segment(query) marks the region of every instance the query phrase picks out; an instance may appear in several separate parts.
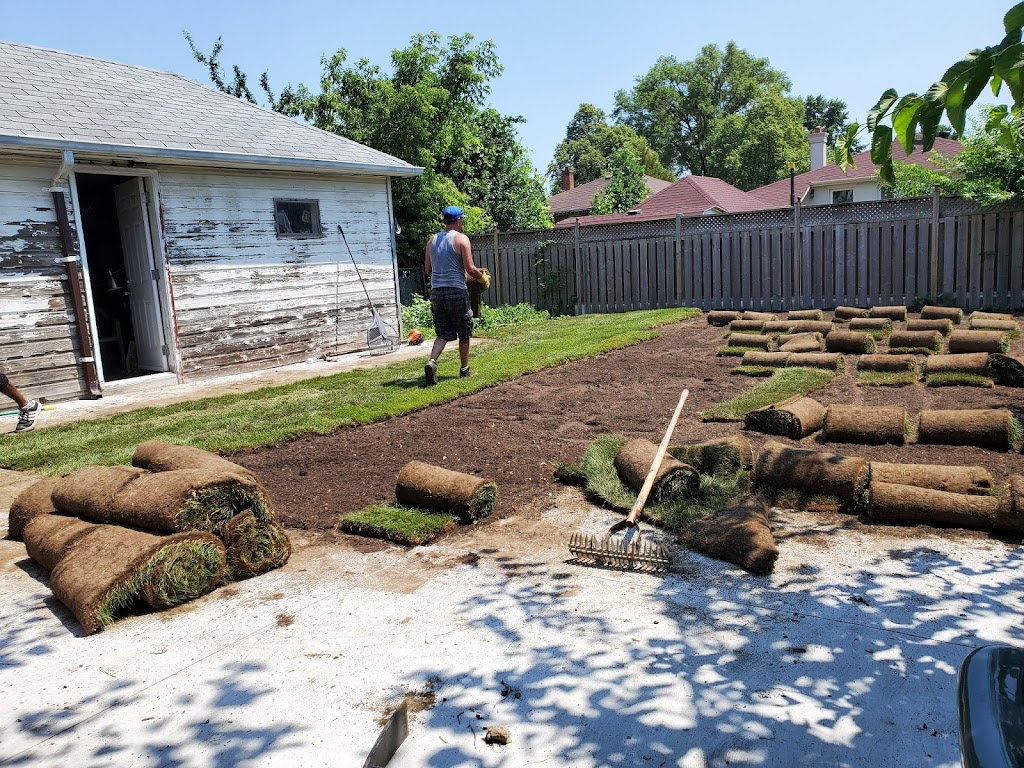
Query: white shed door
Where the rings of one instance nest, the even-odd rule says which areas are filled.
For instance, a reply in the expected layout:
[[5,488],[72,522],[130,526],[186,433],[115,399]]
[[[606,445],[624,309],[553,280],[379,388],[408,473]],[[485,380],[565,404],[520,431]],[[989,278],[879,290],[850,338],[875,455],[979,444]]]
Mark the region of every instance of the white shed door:
[[125,267],[130,293],[130,303],[139,368],[155,372],[168,370],[167,358],[163,351],[164,339],[157,282],[148,219],[145,206],[145,195],[142,177],[138,177],[118,185],[114,189]]

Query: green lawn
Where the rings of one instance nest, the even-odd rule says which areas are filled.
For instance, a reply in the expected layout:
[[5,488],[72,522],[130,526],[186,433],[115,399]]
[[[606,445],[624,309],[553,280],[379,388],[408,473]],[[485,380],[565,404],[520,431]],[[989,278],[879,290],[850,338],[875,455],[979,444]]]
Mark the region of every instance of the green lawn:
[[476,375],[466,379],[458,379],[458,358],[453,344],[441,358],[438,387],[423,388],[423,358],[365,370],[358,370],[262,390],[134,411],[99,420],[82,421],[0,438],[0,467],[54,474],[66,473],[85,465],[128,463],[136,446],[147,439],[161,439],[217,452],[229,452],[273,445],[300,434],[327,434],[341,426],[371,423],[453,399],[534,371],[628,346],[656,336],[655,327],[701,314],[694,309],[669,309],[619,314],[567,317],[493,329],[486,334],[494,340],[475,349],[471,363]]

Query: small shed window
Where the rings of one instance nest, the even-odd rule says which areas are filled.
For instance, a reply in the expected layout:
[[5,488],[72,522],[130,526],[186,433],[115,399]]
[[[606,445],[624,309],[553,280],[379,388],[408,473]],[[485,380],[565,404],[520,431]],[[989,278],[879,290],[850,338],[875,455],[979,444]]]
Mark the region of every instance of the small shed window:
[[843,190],[837,190],[832,192],[832,200],[833,204],[842,203],[848,203],[853,202],[853,189],[845,189]]
[[278,236],[283,237],[321,236],[319,205],[318,200],[289,200],[275,199],[274,203],[276,232]]

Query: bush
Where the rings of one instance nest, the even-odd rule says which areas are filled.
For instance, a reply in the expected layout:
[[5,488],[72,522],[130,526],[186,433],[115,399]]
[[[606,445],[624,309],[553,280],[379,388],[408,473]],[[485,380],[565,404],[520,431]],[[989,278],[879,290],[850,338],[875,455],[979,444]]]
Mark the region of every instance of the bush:
[[[539,310],[528,304],[522,303],[514,306],[494,308],[482,305],[482,317],[474,320],[474,331],[482,331],[501,326],[522,324],[550,319],[550,314],[546,311]],[[405,330],[419,329],[426,339],[435,337],[429,300],[415,293],[411,305],[402,307],[402,323]]]

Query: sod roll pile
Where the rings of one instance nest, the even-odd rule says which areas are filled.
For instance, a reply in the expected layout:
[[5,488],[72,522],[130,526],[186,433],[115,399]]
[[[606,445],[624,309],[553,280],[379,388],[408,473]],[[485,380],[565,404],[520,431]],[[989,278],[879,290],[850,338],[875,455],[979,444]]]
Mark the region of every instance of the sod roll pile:
[[733,563],[752,573],[761,574],[771,572],[779,554],[769,521],[767,506],[755,496],[745,496],[708,516],[691,524],[683,533],[683,539],[690,547],[716,558]]
[[912,355],[886,354],[873,354],[860,357],[857,364],[858,371],[895,372],[917,372],[920,367],[916,357]]
[[741,318],[742,320],[753,321],[770,321],[779,319],[774,313],[766,312],[762,312],[747,310],[742,313]]
[[52,571],[57,564],[82,539],[99,528],[97,524],[85,522],[76,517],[56,514],[37,517],[28,524],[24,532],[24,541],[29,557],[48,571]]
[[871,354],[877,352],[877,346],[874,338],[868,332],[844,331],[833,331],[825,337],[826,348],[827,352],[846,354]]
[[975,466],[955,466],[920,464],[904,464],[880,462],[871,462],[871,473],[872,483],[877,482],[920,487],[952,493],[974,495],[992,495],[994,481],[990,472],[986,468]]
[[835,442],[874,445],[888,444],[903,445],[906,440],[908,417],[906,409],[901,407],[873,407],[850,405],[830,405],[827,410],[823,431],[823,438],[828,442]]
[[212,534],[197,531],[160,536],[118,526],[100,525],[69,550],[52,569],[49,583],[54,594],[75,616],[88,635],[101,630],[113,621],[117,612],[141,598],[158,608],[179,604],[206,594],[221,584],[226,568],[224,544]]
[[797,310],[789,311],[787,315],[787,319],[792,320],[798,320],[823,321],[823,312],[819,309],[808,309],[806,310]]
[[1019,440],[1019,426],[1010,411],[1006,409],[967,409],[965,410],[925,410],[920,413],[918,425],[918,442],[928,444],[959,445],[982,447],[1000,451],[1008,451],[1015,448]]
[[797,440],[821,429],[826,411],[825,407],[811,397],[796,396],[785,401],[754,410],[746,414],[744,422],[746,428],[764,433],[783,436]]
[[779,337],[780,346],[779,348],[780,352],[793,352],[797,353],[816,352],[824,351],[825,345],[823,336],[819,333],[809,333],[806,332],[793,334],[784,339]]
[[787,447],[777,442],[769,441],[758,454],[755,464],[754,485],[793,490],[808,494],[833,497],[839,501],[843,511],[853,513],[861,511],[866,503],[866,495],[870,477],[870,467],[868,461],[855,457],[846,457],[831,453]]
[[728,327],[729,333],[761,333],[765,322],[764,320],[748,320],[740,319],[729,323]]
[[867,318],[855,318],[850,320],[848,328],[852,331],[865,331],[870,333],[877,339],[891,334],[893,330],[892,322],[889,318],[881,317],[869,317]]
[[869,310],[865,308],[841,306],[835,309],[834,314],[835,321],[845,322],[855,318],[863,318],[869,316]]
[[905,325],[905,330],[910,331],[936,331],[940,333],[944,336],[949,336],[953,331],[953,323],[948,319],[908,319]]
[[793,321],[785,320],[776,320],[772,321],[765,321],[762,327],[762,333],[767,334],[784,334],[789,333],[793,325]]
[[139,444],[132,458],[132,465],[153,472],[160,472],[187,469],[200,469],[231,472],[255,480],[255,476],[249,470],[214,453],[189,446],[176,445],[159,440],[150,440]]
[[744,366],[748,366],[780,368],[785,366],[790,356],[789,352],[775,352],[755,351],[751,350],[743,355],[741,363]]
[[872,481],[868,514],[873,521],[893,524],[922,524],[988,530],[1005,529],[1000,513],[1001,500],[996,497],[962,494],[904,485]]
[[949,339],[949,353],[968,353],[977,352],[1004,353],[1008,350],[1010,342],[1009,338],[1003,331],[983,331],[962,330],[953,332]]
[[732,347],[750,347],[770,351],[774,343],[770,336],[760,334],[742,333],[731,333],[728,337],[728,345]]
[[491,480],[418,461],[410,461],[401,469],[396,482],[396,498],[399,504],[455,514],[463,521],[474,522],[491,514],[497,502],[497,485]]
[[231,518],[224,528],[221,537],[226,546],[227,565],[229,577],[234,581],[261,575],[284,565],[290,557],[291,551],[290,541],[282,526],[275,521],[261,521],[248,509]]
[[[696,494],[700,484],[700,477],[695,469],[666,453],[659,467],[649,497],[653,502],[670,502],[692,497]],[[647,439],[633,439],[624,443],[615,457],[614,466],[624,484],[637,493],[641,490],[652,465],[658,449],[657,445]]]
[[840,371],[844,370],[845,362],[842,354],[837,352],[808,352],[804,353],[791,353],[787,363],[787,367],[798,367],[815,368],[834,371]]
[[904,351],[925,354],[934,354],[941,353],[943,349],[943,335],[936,331],[895,331],[889,336],[888,343],[889,350],[899,353]]
[[989,356],[989,366],[991,374],[1000,385],[1011,387],[1024,387],[1024,357],[1007,355],[1000,353],[994,353]]
[[949,320],[952,324],[958,325],[963,321],[964,314],[962,309],[953,307],[945,307],[929,305],[923,307],[920,313],[921,320],[931,320],[942,319]]
[[925,363],[926,374],[956,372],[988,377],[989,373],[988,365],[989,353],[977,353],[943,354],[930,356]]
[[718,438],[698,443],[669,447],[669,455],[691,466],[701,475],[726,475],[741,471],[749,472],[753,470],[754,458],[751,442],[741,435],[737,434],[728,437]]
[[9,512],[8,534],[11,539],[18,541],[23,541],[26,526],[34,519],[42,515],[50,514],[56,511],[51,499],[51,493],[56,484],[56,478],[43,478],[22,491],[12,503]]
[[904,322],[907,318],[907,308],[904,306],[875,306],[870,309],[867,317],[874,318],[887,318],[893,321]]
[[733,321],[739,319],[742,314],[738,311],[717,310],[708,312],[706,318],[709,325],[720,327],[726,326]]
[[102,523],[126,525],[150,531],[171,532],[198,530],[219,533],[234,515],[250,508],[261,521],[270,520],[271,514],[263,488],[250,477],[223,470],[186,469],[150,473],[140,468],[89,466],[60,479],[51,494],[56,509]]
[[794,333],[820,333],[824,335],[830,333],[833,328],[833,324],[827,321],[801,320],[791,323],[790,327]]

